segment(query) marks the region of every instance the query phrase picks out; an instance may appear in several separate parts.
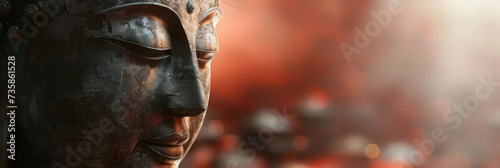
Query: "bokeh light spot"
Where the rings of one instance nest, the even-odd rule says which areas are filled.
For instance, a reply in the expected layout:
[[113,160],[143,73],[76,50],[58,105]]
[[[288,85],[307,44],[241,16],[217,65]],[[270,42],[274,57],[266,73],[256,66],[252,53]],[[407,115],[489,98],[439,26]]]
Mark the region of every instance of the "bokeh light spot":
[[308,141],[305,136],[300,135],[296,136],[293,140],[293,145],[294,149],[299,150],[297,151],[302,151],[306,149],[307,149],[308,143]]
[[307,97],[304,102],[304,108],[307,112],[312,113],[318,113],[325,109],[328,105],[329,100],[328,97],[325,92],[319,89],[315,89],[311,91]]
[[379,157],[380,153],[380,148],[375,144],[370,144],[366,146],[365,151],[365,156],[371,159],[374,159]]
[[213,120],[209,125],[209,132],[212,134],[217,136],[223,133],[224,129],[224,124],[219,120]]

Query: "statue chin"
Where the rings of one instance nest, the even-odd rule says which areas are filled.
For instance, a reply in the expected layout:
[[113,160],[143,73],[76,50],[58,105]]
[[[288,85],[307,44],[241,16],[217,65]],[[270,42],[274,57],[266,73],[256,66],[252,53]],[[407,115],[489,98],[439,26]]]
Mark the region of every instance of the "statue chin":
[[3,159],[12,154],[4,151],[0,166],[7,167],[177,167],[186,155],[197,136],[205,116],[208,105],[210,86],[210,64],[219,47],[215,27],[221,15],[218,0],[193,0],[180,2],[172,0],[146,2],[142,0],[125,2],[109,1],[44,0],[34,3],[27,0],[0,0],[0,11],[1,53],[2,58],[15,57],[15,105],[15,132],[8,132],[10,120],[4,120],[1,126],[2,147],[11,139],[9,135],[15,135],[15,160]]

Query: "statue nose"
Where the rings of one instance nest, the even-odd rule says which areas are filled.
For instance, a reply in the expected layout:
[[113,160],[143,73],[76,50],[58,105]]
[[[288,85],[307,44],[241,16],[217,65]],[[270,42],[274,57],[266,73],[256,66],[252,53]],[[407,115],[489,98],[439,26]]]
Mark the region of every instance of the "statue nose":
[[168,57],[159,61],[155,68],[156,80],[151,94],[153,98],[151,107],[163,112],[167,115],[178,116],[196,116],[206,111],[208,103],[208,96],[205,96],[205,89],[203,83],[200,79],[200,75],[197,57],[196,56],[196,50],[190,47],[195,45],[189,40],[188,35],[181,24],[172,22],[169,26],[172,54]]
[[169,115],[176,116],[196,116],[207,110],[207,102],[204,95],[204,89],[200,77],[197,63],[193,57],[193,54],[189,53],[190,54],[172,55],[171,57],[161,60],[157,66],[156,71],[157,76],[156,79],[155,87],[152,91],[153,99],[152,107]]

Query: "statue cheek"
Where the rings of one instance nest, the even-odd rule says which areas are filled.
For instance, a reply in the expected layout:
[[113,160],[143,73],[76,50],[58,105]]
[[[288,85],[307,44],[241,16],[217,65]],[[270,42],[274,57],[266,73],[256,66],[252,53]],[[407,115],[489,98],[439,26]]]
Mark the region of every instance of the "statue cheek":
[[204,92],[204,98],[207,105],[208,106],[210,92],[211,80],[211,76],[210,67],[207,68],[207,69],[200,71],[200,79],[202,82],[202,84]]
[[184,149],[186,149],[185,154],[187,154],[190,148],[196,139],[202,127],[204,119],[205,119],[206,112],[204,112],[197,116],[189,117],[188,117],[190,122],[189,126],[190,138],[189,142],[184,145]]

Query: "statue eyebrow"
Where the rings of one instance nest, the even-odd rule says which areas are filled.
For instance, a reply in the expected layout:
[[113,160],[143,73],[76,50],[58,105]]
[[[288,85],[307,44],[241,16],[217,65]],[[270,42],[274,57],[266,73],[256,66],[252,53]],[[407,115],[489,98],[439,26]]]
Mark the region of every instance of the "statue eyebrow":
[[[99,18],[99,16],[104,16],[104,19],[107,14],[113,13],[115,12],[126,17],[129,15],[144,15],[147,17],[154,17],[164,22],[164,24],[168,25],[169,32],[176,32],[171,34],[170,33],[170,37],[177,40],[177,44],[181,44],[183,42],[187,42],[188,38],[185,31],[182,23],[181,18],[176,11],[172,8],[168,6],[154,2],[134,2],[102,10],[95,15],[89,18],[88,20],[94,18]],[[189,50],[189,46],[177,45],[178,50]],[[172,48],[175,48],[176,43],[172,43],[173,46],[169,46]],[[149,49],[156,49],[154,48],[146,48]]]
[[[97,13],[96,15],[99,15],[107,13],[113,11],[127,8],[132,7],[149,7],[154,6],[163,8],[169,10],[169,12],[173,13],[174,14],[179,18],[180,18],[176,11],[170,7],[163,4],[158,3],[154,2],[136,2],[132,3],[129,3],[112,7],[110,8],[105,9]],[[140,11],[146,13],[150,13],[150,10],[143,10],[145,11]],[[152,13],[150,14],[154,14],[156,13]]]
[[185,33],[181,19],[181,18],[175,10],[168,6],[154,2],[134,2],[105,9],[86,19],[88,20],[92,20],[95,18],[99,18],[103,16],[105,21],[107,15],[111,13],[117,13],[126,17],[129,15],[144,15],[148,17],[154,17],[164,22],[164,24],[168,25],[169,29],[176,31],[182,34],[186,34]]

